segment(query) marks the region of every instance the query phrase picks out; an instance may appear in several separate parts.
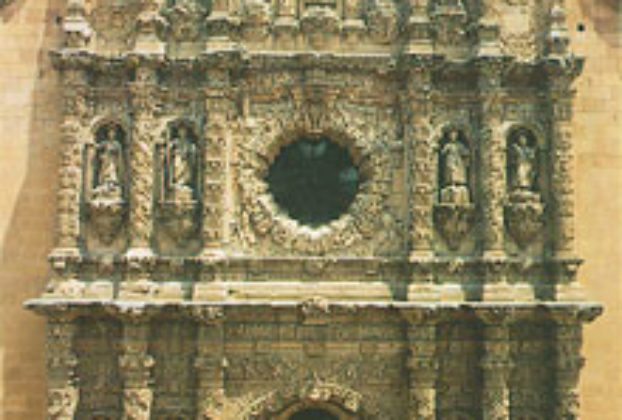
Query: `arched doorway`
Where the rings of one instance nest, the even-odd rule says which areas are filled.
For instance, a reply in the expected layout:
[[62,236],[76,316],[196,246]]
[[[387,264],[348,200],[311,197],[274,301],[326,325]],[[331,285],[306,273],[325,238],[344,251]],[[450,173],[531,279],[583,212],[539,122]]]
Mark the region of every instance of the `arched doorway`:
[[297,412],[290,416],[288,420],[339,420],[338,417],[324,410],[320,409],[316,409],[312,408],[313,409],[306,409]]

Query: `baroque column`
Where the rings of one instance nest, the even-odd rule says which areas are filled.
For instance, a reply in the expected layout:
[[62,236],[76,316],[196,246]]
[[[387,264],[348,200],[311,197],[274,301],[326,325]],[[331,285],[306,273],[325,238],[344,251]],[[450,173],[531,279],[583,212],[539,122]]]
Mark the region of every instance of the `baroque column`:
[[481,181],[483,194],[482,199],[483,221],[483,257],[498,258],[504,256],[504,247],[503,238],[504,232],[503,215],[506,178],[504,139],[500,130],[502,114],[502,102],[503,96],[501,85],[502,73],[506,64],[504,58],[489,57],[479,59],[479,87],[482,107],[480,139]]
[[513,311],[509,308],[497,308],[483,308],[478,315],[484,323],[483,332],[484,352],[481,364],[483,372],[483,385],[482,408],[483,418],[487,420],[510,420],[510,404],[509,377],[512,366],[510,351],[510,330],[509,325],[513,319]]
[[193,319],[198,323],[197,353],[194,363],[197,374],[196,401],[197,419],[206,420],[213,420],[220,419],[222,414],[222,405],[224,401],[224,357],[223,350],[224,336],[222,319],[223,315],[222,307],[197,307],[192,310]]
[[550,107],[551,107],[551,182],[553,206],[553,238],[552,242],[553,254],[560,258],[575,258],[574,239],[574,188],[573,184],[574,174],[574,154],[571,128],[573,91],[571,85],[575,77],[579,75],[582,69],[583,60],[577,57],[572,57],[564,65],[557,61],[550,61],[546,66],[548,78]]
[[130,169],[131,173],[130,194],[130,249],[127,256],[134,257],[152,256],[151,244],[153,231],[153,185],[154,179],[153,152],[156,139],[157,121],[155,120],[157,83],[157,58],[133,57],[134,61],[136,77],[130,88],[134,121],[134,128],[132,138],[130,142]]
[[554,420],[574,420],[579,418],[579,382],[580,372],[585,363],[585,359],[581,354],[583,323],[591,322],[602,312],[602,308],[597,306],[587,306],[583,308],[561,308],[553,310],[552,317],[556,325],[555,330],[556,368]]
[[152,381],[152,369],[155,362],[153,357],[148,352],[150,329],[149,319],[141,312],[130,308],[127,313],[122,314],[123,330],[121,341],[121,353],[119,357],[119,369],[123,382],[123,420],[149,420],[151,416],[151,410],[153,398]]
[[91,112],[86,100],[88,96],[88,76],[81,59],[77,57],[53,55],[55,65],[62,71],[63,99],[63,121],[61,127],[62,132],[61,157],[59,172],[58,207],[58,235],[57,244],[52,254],[54,256],[78,256],[80,252],[80,197],[82,185],[83,151],[82,137],[88,135],[88,128]]
[[76,381],[76,368],[78,361],[73,349],[73,343],[77,328],[73,314],[68,312],[49,314],[47,322],[46,351],[47,381],[47,420],[71,420],[75,417],[79,399],[79,391]]
[[438,320],[436,312],[431,309],[423,309],[417,308],[406,313],[408,342],[410,353],[408,358],[409,380],[409,389],[408,420],[431,420],[436,419],[436,383],[438,367],[437,354],[436,324]]
[[406,135],[411,142],[409,169],[411,204],[411,235],[412,241],[411,260],[433,257],[433,222],[432,213],[433,209],[434,181],[436,170],[431,142],[431,131],[428,124],[429,118],[429,93],[432,82],[430,64],[420,64],[411,71],[409,82],[412,94],[407,98],[412,101],[407,112],[413,116],[412,120],[407,122]]
[[227,151],[230,143],[229,138],[231,128],[230,113],[231,106],[226,86],[229,82],[228,69],[210,69],[207,75],[208,81],[205,90],[205,94],[207,117],[204,136],[205,140],[205,148],[203,182],[204,193],[202,234],[203,240],[204,255],[210,257],[221,255],[223,244],[227,238],[224,223],[225,213],[224,193],[227,187]]

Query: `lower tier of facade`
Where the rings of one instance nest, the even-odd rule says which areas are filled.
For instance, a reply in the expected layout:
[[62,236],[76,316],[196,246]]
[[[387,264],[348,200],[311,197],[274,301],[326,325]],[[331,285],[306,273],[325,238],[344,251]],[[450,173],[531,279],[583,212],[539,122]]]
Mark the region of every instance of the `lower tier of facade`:
[[66,300],[49,298],[29,301],[26,306],[47,317],[48,419],[122,419],[285,420],[324,419],[342,420],[473,419],[568,420],[578,418],[578,380],[584,360],[580,353],[583,324],[599,316],[602,307],[591,303],[474,303],[342,302],[314,299],[286,302],[227,302],[149,303],[114,300]]

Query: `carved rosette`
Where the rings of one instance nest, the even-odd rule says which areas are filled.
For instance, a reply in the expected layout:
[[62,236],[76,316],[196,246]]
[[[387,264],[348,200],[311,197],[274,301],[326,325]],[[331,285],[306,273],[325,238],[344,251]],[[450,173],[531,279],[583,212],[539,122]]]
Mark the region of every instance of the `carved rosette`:
[[[249,139],[239,146],[239,166],[236,180],[241,192],[241,217],[240,227],[243,241],[250,246],[264,240],[269,241],[277,250],[309,255],[323,254],[348,249],[348,252],[370,254],[374,236],[385,217],[387,193],[391,175],[391,162],[386,153],[374,153],[389,138],[388,127],[370,125],[361,130],[339,110],[311,105],[297,116],[280,115],[258,122],[251,120],[246,130]],[[339,218],[319,228],[314,229],[300,224],[283,213],[277,206],[269,192],[267,184],[263,178],[274,155],[281,145],[302,135],[319,134],[326,135],[351,147],[366,167],[358,169],[366,173],[366,178],[348,211]],[[277,138],[265,133],[277,133]]]

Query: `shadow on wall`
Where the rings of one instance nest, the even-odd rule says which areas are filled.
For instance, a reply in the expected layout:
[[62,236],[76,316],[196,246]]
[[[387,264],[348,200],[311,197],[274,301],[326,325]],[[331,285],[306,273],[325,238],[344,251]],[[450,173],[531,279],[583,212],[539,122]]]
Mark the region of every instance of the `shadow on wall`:
[[[31,106],[28,133],[17,136],[27,139],[26,172],[14,205],[4,240],[0,264],[0,341],[1,373],[0,394],[2,398],[0,409],[0,419],[28,420],[45,418],[45,324],[43,319],[22,308],[23,301],[41,294],[49,274],[47,256],[53,245],[56,200],[60,110],[61,101],[58,93],[57,80],[48,57],[48,51],[56,46],[61,34],[56,17],[60,15],[62,0],[34,0],[28,5],[26,1],[17,0],[0,12],[0,16],[5,22],[19,10],[13,8],[36,6],[45,9],[44,21],[34,22],[27,20],[23,23],[38,31],[44,26],[41,41],[38,47],[35,71],[29,71],[35,78],[30,96],[21,106]],[[9,59],[20,65],[19,53]],[[12,105],[4,102],[3,107],[8,108]],[[2,182],[18,182],[10,179]],[[10,132],[0,134],[7,136]]]
[[582,13],[589,19],[586,30],[590,30],[590,24],[598,35],[609,45],[613,47],[622,47],[622,2],[619,0],[579,0]]

